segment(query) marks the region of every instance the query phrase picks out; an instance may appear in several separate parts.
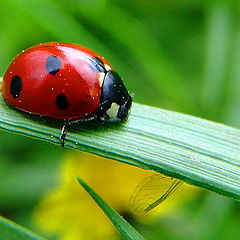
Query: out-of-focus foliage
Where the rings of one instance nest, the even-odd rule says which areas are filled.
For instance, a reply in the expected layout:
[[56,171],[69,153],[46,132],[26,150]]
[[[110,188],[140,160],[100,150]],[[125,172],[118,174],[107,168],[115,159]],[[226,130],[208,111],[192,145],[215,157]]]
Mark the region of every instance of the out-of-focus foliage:
[[[132,191],[143,175],[147,176],[151,173],[132,166],[124,165],[111,160],[107,161],[106,159],[85,153],[71,152],[66,155],[62,166],[60,170],[59,183],[56,188],[52,189],[44,196],[39,205],[35,210],[34,215],[34,222],[38,227],[51,235],[59,233],[61,239],[66,239],[77,240],[84,239],[88,240],[95,239],[115,239],[117,232],[113,228],[105,216],[99,208],[81,188],[76,180],[76,176],[80,175],[84,178],[89,179],[90,183],[94,188],[99,190],[102,197],[105,198],[112,207],[121,214],[130,214],[128,207],[128,199]],[[105,169],[107,169],[108,173],[106,176]],[[126,174],[126,178],[121,177]],[[127,176],[132,176],[130,179]],[[120,171],[122,175],[118,174]],[[110,182],[108,176],[111,180]]]
[[[203,117],[239,127],[240,113],[240,70],[239,66],[240,58],[240,7],[237,1],[222,0],[206,1],[183,0],[171,1],[163,0],[157,1],[135,0],[31,0],[4,0],[0,4],[0,76],[4,74],[5,69],[16,54],[28,47],[41,42],[54,41],[61,41],[79,43],[93,49],[106,57],[123,77],[129,90],[135,93],[135,101]],[[56,183],[58,166],[66,150],[27,138],[1,132],[0,145],[0,213],[28,227],[32,213],[32,209],[37,203],[44,192]],[[239,226],[240,222],[239,204],[228,199],[206,192],[193,202],[187,204],[168,215],[162,216],[153,224],[145,226],[132,220],[141,233],[148,239],[159,239],[160,234],[165,239],[238,239],[240,234]]]
[[73,240],[110,239],[115,239],[117,236],[116,232],[110,224],[106,217],[99,208],[79,186],[76,180],[76,176],[80,175],[88,180],[94,189],[98,189],[100,195],[120,214],[124,216],[127,220],[132,221],[136,218],[139,220],[143,220],[147,223],[156,221],[159,215],[168,215],[170,211],[196,198],[196,192],[197,188],[186,184],[182,188],[175,197],[170,198],[163,206],[163,208],[159,208],[154,213],[143,218],[135,216],[130,210],[130,197],[133,190],[143,178],[151,176],[154,172],[144,170],[139,168],[123,164],[97,156],[85,153],[71,152],[66,155],[60,170],[59,179],[57,187],[49,190],[42,199],[39,205],[35,208],[34,215],[34,223],[44,232],[53,235],[59,233],[61,240],[65,240],[69,239]]

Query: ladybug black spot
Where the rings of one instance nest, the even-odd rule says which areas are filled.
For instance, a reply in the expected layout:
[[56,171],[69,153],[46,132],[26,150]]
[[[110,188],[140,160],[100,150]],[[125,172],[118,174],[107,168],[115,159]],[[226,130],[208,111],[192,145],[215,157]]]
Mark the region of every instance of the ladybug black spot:
[[62,110],[66,110],[68,107],[68,103],[67,99],[65,95],[61,93],[62,94],[58,94],[58,96],[56,98],[56,104],[58,108]]
[[19,94],[22,88],[22,78],[21,80],[20,76],[16,75],[11,79],[10,88],[10,94],[11,94],[13,98],[18,98],[19,96]]
[[60,70],[62,64],[61,60],[57,57],[53,55],[48,57],[46,62],[46,66],[45,66],[47,71],[51,74],[54,75]]
[[94,57],[90,59],[90,63],[89,65],[90,69],[94,72],[107,72],[105,68],[104,64],[101,59],[97,58],[98,57]]

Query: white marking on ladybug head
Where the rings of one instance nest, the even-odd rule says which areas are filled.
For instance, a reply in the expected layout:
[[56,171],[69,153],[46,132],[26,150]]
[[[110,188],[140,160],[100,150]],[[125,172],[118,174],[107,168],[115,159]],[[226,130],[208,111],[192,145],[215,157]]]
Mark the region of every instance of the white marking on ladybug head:
[[107,64],[104,64],[105,69],[108,71],[112,68]]
[[109,117],[110,118],[117,118],[118,111],[120,107],[117,103],[113,102],[115,103],[112,103],[110,109],[107,110],[106,113]]
[[98,79],[99,81],[99,85],[102,86],[103,85],[104,77],[105,79],[105,74],[106,73],[102,72],[97,73],[99,74]]

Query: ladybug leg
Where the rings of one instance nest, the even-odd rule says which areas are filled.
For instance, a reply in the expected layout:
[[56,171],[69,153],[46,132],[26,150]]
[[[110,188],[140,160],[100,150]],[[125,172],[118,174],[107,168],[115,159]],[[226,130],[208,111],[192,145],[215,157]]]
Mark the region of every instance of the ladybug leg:
[[64,147],[65,143],[65,139],[68,131],[68,129],[70,126],[77,125],[81,123],[90,121],[95,119],[98,117],[95,115],[90,115],[92,116],[88,116],[88,117],[75,120],[67,122],[63,125],[60,135],[60,140],[62,140],[61,145],[61,147]]
[[100,124],[104,124],[106,122],[106,118],[102,116],[97,116],[97,120]]
[[103,101],[105,102],[100,103],[98,108],[95,114],[97,115],[97,120],[100,124],[104,124],[106,120],[109,117],[106,115],[106,111],[110,108],[111,104],[112,103],[108,100]]
[[67,123],[63,125],[60,135],[60,139],[62,140],[61,145],[61,147],[64,147],[65,143],[65,139],[67,134],[67,130],[68,124]]

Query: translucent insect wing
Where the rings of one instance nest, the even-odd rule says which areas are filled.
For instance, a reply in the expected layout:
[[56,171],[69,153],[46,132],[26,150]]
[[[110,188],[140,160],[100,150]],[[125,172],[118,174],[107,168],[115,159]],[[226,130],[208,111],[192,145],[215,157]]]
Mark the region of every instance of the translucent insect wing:
[[165,200],[173,193],[177,190],[178,187],[182,185],[183,182],[180,180],[158,174],[155,174],[151,176],[146,178],[136,187],[131,196],[129,204],[131,209],[134,213],[138,215],[143,214],[148,212],[156,207]]

